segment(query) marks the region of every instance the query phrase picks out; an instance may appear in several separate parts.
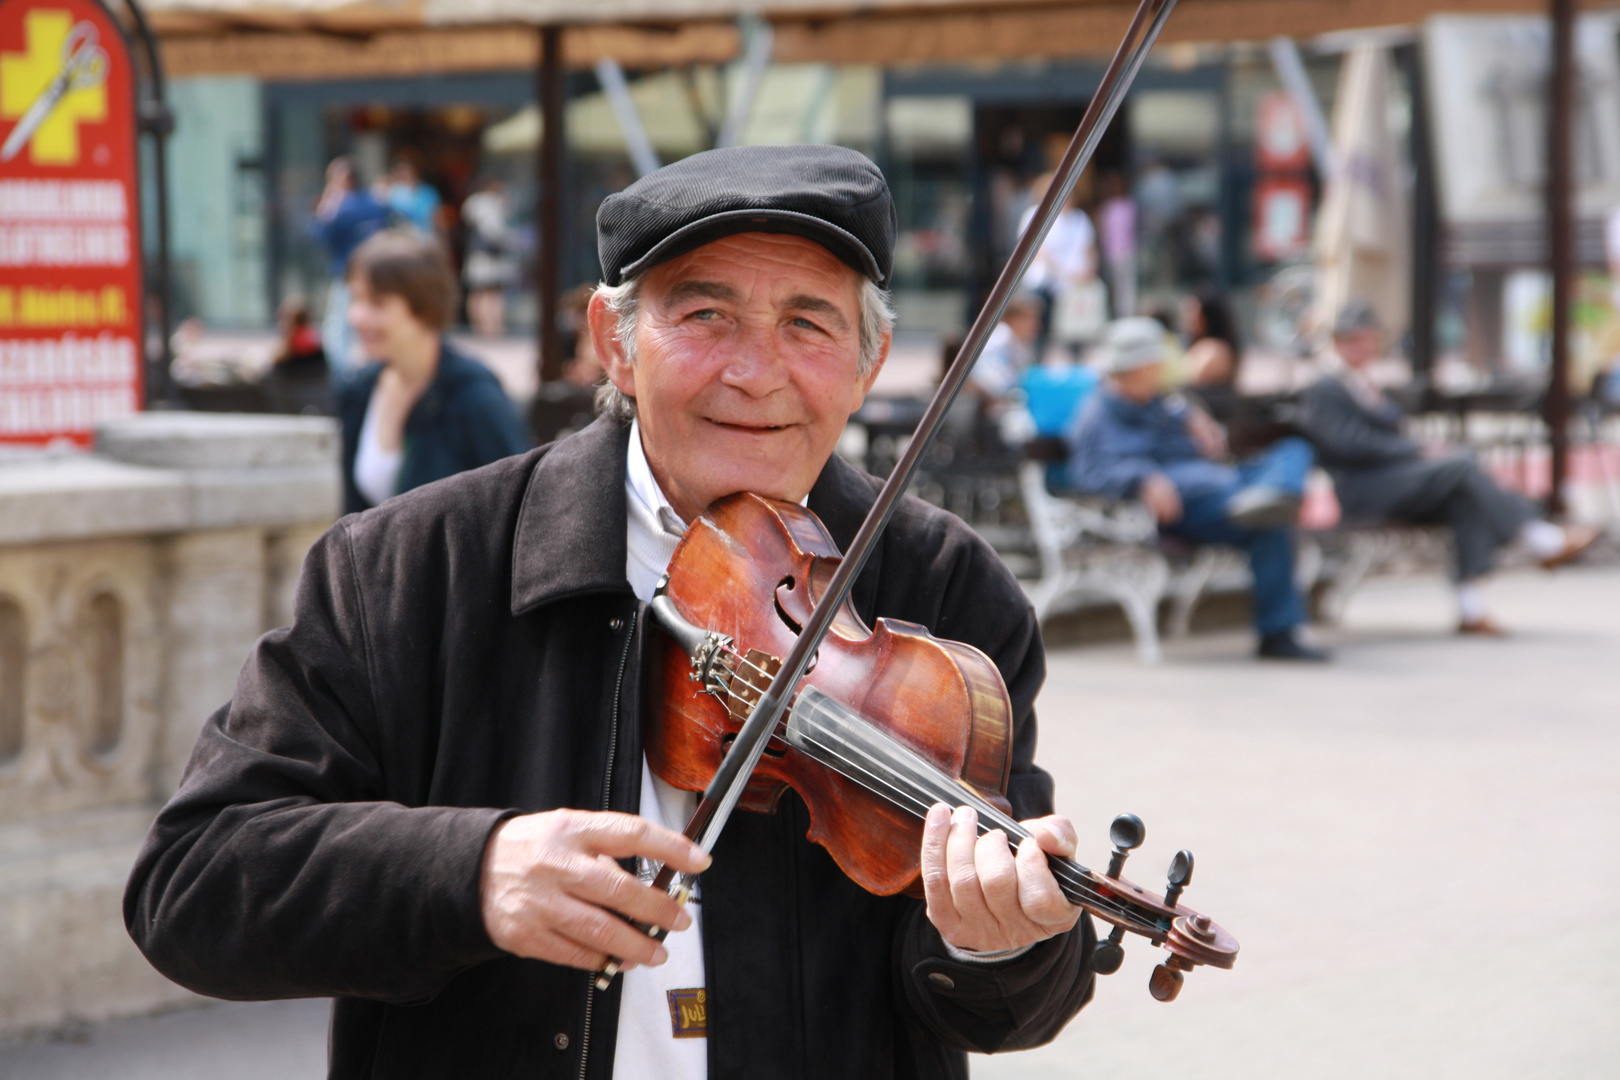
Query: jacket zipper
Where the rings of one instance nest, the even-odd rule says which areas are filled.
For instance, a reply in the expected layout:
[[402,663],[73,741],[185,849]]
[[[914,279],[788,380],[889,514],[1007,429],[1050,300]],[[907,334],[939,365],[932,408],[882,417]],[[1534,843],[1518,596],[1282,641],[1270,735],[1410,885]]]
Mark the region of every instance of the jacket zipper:
[[[611,713],[610,734],[600,810],[610,811],[611,789],[619,732],[619,723],[623,684],[638,613],[632,611],[625,623],[626,637],[619,665]],[[588,977],[584,1007],[580,1046],[581,1059],[578,1074],[579,1080],[586,1080],[586,1073],[595,993],[594,977]]]

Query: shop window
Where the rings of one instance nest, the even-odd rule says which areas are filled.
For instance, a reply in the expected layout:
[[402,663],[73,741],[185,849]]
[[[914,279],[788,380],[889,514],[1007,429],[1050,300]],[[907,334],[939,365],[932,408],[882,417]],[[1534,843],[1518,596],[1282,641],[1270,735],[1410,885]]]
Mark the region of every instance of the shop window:
[[84,646],[90,674],[91,706],[88,731],[90,748],[98,757],[108,755],[117,748],[121,736],[124,708],[124,658],[122,605],[111,593],[99,593],[90,602],[84,633]]
[[12,762],[21,754],[24,734],[24,693],[26,648],[26,628],[22,610],[16,602],[0,595],[0,766]]

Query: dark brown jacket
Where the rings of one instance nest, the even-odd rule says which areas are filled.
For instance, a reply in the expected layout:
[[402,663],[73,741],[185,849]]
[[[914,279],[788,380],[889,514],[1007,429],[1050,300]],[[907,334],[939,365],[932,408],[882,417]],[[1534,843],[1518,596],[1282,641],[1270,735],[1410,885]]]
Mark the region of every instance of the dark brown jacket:
[[[591,991],[586,973],[505,955],[488,940],[479,912],[478,871],[488,833],[506,815],[562,807],[637,810],[640,786],[639,663],[643,610],[625,581],[625,427],[602,420],[563,442],[422,488],[337,524],[310,552],[299,585],[294,626],[265,635],[243,669],[234,698],[205,725],[179,790],[155,822],[128,886],[124,908],[131,935],[161,972],[201,993],[238,1000],[333,995],[332,1077],[610,1077],[620,995]],[[1012,1049],[1049,1040],[1089,997],[1090,923],[1004,964],[974,965],[951,961],[917,900],[871,896],[852,884],[806,836],[806,809],[790,792],[775,815],[736,814],[703,881],[711,1077],[963,1077],[966,1050]],[[1018,720],[1010,797],[1021,818],[1051,811],[1051,778],[1034,766],[1033,702],[1044,675],[1043,651],[1029,606],[994,553],[956,518],[907,499],[855,588],[860,613],[908,619],[986,650],[1006,676]],[[877,489],[875,480],[833,459],[809,500],[840,544],[847,544]]]

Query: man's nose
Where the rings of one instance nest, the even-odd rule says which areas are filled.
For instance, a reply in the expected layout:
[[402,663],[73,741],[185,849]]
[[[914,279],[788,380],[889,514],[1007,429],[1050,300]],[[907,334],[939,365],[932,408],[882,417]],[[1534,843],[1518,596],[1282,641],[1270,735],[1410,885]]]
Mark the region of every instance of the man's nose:
[[762,398],[783,388],[789,381],[788,359],[772,328],[749,326],[741,329],[735,338],[733,350],[722,373],[722,382],[753,397]]

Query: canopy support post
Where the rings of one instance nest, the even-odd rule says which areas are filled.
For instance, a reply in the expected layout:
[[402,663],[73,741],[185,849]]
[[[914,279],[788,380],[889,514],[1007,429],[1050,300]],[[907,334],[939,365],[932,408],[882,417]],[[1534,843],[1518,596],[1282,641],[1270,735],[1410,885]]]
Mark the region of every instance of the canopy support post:
[[565,79],[561,59],[562,26],[549,23],[539,28],[540,54],[537,76],[542,130],[538,148],[538,211],[536,223],[538,234],[535,274],[538,304],[537,339],[540,383],[561,379],[563,360],[558,332],[563,242],[563,161],[566,136],[564,116]]
[[1550,269],[1552,281],[1551,352],[1544,416],[1549,438],[1551,476],[1546,508],[1551,517],[1565,514],[1564,488],[1568,467],[1569,376],[1569,334],[1574,282],[1573,161],[1575,56],[1574,49],[1575,0],[1551,0],[1552,52],[1549,121],[1549,160],[1546,193]]

